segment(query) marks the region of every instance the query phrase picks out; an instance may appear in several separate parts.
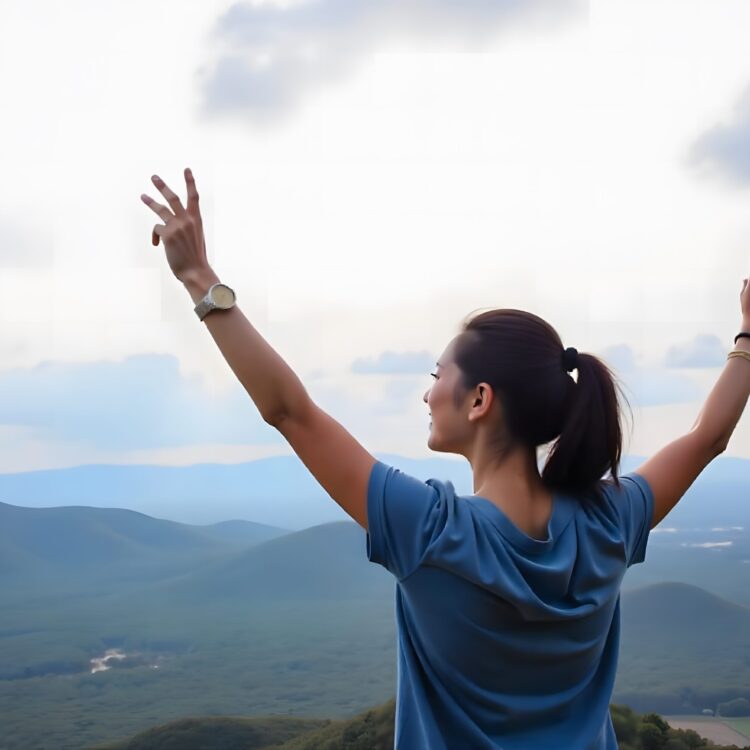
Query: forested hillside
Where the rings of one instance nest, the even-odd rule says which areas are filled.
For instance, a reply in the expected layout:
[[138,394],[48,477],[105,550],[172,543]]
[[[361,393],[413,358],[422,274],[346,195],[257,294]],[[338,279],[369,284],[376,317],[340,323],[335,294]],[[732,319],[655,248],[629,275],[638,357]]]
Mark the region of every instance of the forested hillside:
[[[97,746],[91,750],[196,750],[392,750],[394,739],[395,699],[379,707],[368,710],[349,720],[343,721],[320,721],[322,726],[309,728],[316,720],[273,718],[244,719],[238,718],[214,718],[182,720],[151,729],[125,741]],[[737,746],[720,746],[703,739],[695,731],[674,729],[658,715],[653,713],[638,715],[626,706],[612,704],[610,708],[620,750],[693,750],[704,748],[715,750],[737,750]],[[749,742],[742,750],[750,750]]]

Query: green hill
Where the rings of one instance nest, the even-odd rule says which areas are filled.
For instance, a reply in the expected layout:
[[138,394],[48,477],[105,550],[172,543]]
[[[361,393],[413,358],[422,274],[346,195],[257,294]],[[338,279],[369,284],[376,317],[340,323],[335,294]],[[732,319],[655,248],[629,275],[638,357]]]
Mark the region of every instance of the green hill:
[[[719,597],[702,588],[690,584],[674,582],[664,582],[628,592],[622,604],[622,621],[634,633],[643,628],[651,628],[656,621],[664,628],[664,634],[670,644],[674,643],[675,636],[683,634],[692,638],[746,639],[750,629],[750,608],[735,604]],[[684,627],[686,622],[690,623],[690,629]]]
[[46,590],[84,591],[95,582],[151,579],[183,572],[192,565],[286,534],[286,530],[248,522],[228,522],[202,527],[158,519],[133,511],[114,508],[70,507],[30,508],[0,503],[0,580],[7,591],[26,591],[31,585],[38,594]]
[[[395,698],[382,705],[367,710],[348,720],[337,721],[274,717],[242,718],[226,717],[179,720],[139,733],[131,739],[90,748],[90,750],[392,750],[394,741]],[[674,729],[657,714],[636,715],[629,707],[612,704],[610,710],[620,750],[699,750],[706,747],[715,750],[731,750],[702,739],[695,731]],[[742,750],[750,750],[749,744]]]
[[181,601],[187,599],[215,603],[222,600],[232,599],[259,603],[279,600],[340,599],[356,598],[367,594],[388,596],[393,592],[393,580],[381,569],[366,559],[364,530],[352,521],[341,521],[316,526],[267,541],[190,572],[180,578],[155,584],[151,590],[160,600]]
[[[221,748],[221,750],[269,750],[282,747],[288,748],[287,741],[302,735],[306,736],[322,727],[328,727],[332,722],[326,719],[306,719],[290,717],[268,717],[250,718],[228,717],[209,717],[177,720],[142,732],[130,739],[110,744],[93,746],[90,750],[169,750]],[[344,722],[333,722],[338,726]]]
[[743,697],[750,698],[748,678],[750,674],[750,609],[722,599],[701,588],[683,583],[670,582],[653,585],[621,594],[621,653],[614,693],[614,699],[640,711],[657,711],[663,714],[695,713],[706,707],[715,708],[717,703]]
[[180,720],[144,731],[130,739],[109,744],[93,746],[90,750],[333,750],[340,748],[350,750],[392,750],[394,739],[395,698],[381,706],[367,710],[348,720],[310,719],[291,717],[259,717],[255,718],[213,717]]

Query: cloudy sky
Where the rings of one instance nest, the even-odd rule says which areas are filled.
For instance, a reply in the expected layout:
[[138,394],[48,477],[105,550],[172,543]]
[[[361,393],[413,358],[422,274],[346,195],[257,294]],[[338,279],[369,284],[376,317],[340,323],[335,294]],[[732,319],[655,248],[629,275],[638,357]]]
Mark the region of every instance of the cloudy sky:
[[[261,418],[193,311],[192,301],[149,238],[157,217],[138,199],[142,192],[159,197],[149,178],[155,172],[184,197],[183,167],[191,166],[200,192],[209,259],[222,280],[237,290],[239,307],[302,379],[313,398],[371,450],[426,458],[429,416],[422,400],[435,361],[470,311],[513,306],[541,315],[557,329],[565,345],[602,356],[619,375],[634,411],[625,421],[625,453],[647,456],[689,429],[720,373],[741,323],[739,293],[750,270],[750,5],[742,0],[463,0],[314,0],[280,3],[156,0],[110,3],[3,0],[0,10],[0,164],[0,471],[12,472],[95,463],[239,462],[292,451]],[[750,458],[750,418],[745,414],[725,454]]]

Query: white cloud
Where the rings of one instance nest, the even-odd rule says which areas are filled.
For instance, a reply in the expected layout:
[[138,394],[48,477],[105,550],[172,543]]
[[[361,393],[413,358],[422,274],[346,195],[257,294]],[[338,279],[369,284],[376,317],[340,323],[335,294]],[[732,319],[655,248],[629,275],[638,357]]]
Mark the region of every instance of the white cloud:
[[668,349],[664,359],[666,368],[692,368],[721,367],[726,363],[727,347],[718,336],[710,334],[698,334],[689,343],[671,345]]
[[684,376],[660,369],[650,368],[630,371],[620,382],[629,401],[640,407],[648,407],[693,402],[700,398],[702,394],[701,388],[692,380]]
[[740,526],[732,526],[730,527],[713,527],[712,526],[711,531],[723,532],[725,531],[736,530],[740,531],[744,530],[744,527]]
[[688,156],[688,163],[695,168],[701,176],[709,175],[714,176],[735,187],[750,187],[750,85],[741,94],[735,106],[731,121],[714,125],[700,136],[692,146]]
[[168,355],[155,354],[131,356],[120,362],[67,363],[45,362],[31,368],[21,368],[0,372],[0,423],[29,429],[32,439],[75,444],[85,443],[97,449],[108,450],[162,449],[206,443],[278,443],[282,440],[261,418],[242,387],[237,385],[230,392],[220,395],[212,393],[209,385],[196,377],[183,377],[179,371],[177,359]]
[[206,116],[228,112],[250,114],[257,123],[293,107],[306,91],[319,87],[323,82],[351,76],[361,61],[393,38],[408,38],[411,42],[425,40],[456,43],[474,52],[486,49],[502,29],[519,25],[547,28],[585,15],[588,4],[578,0],[431,0],[310,0],[285,7],[267,4],[238,3],[230,7],[218,21],[213,34],[228,50],[222,53],[211,70],[200,72],[204,91],[202,110]]

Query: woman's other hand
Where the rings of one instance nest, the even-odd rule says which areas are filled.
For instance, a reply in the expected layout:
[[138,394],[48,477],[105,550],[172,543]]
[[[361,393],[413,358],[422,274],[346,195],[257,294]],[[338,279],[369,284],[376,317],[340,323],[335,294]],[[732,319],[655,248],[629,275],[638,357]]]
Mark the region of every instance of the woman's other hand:
[[199,206],[199,197],[193,176],[188,167],[184,172],[187,189],[187,209],[184,208],[178,196],[156,175],[152,175],[152,182],[168,202],[169,207],[155,201],[148,195],[142,193],[141,198],[165,223],[155,225],[152,231],[152,245],[158,246],[160,238],[164,244],[167,260],[172,271],[177,279],[184,283],[192,276],[204,271],[210,267],[207,258],[204,235]]

